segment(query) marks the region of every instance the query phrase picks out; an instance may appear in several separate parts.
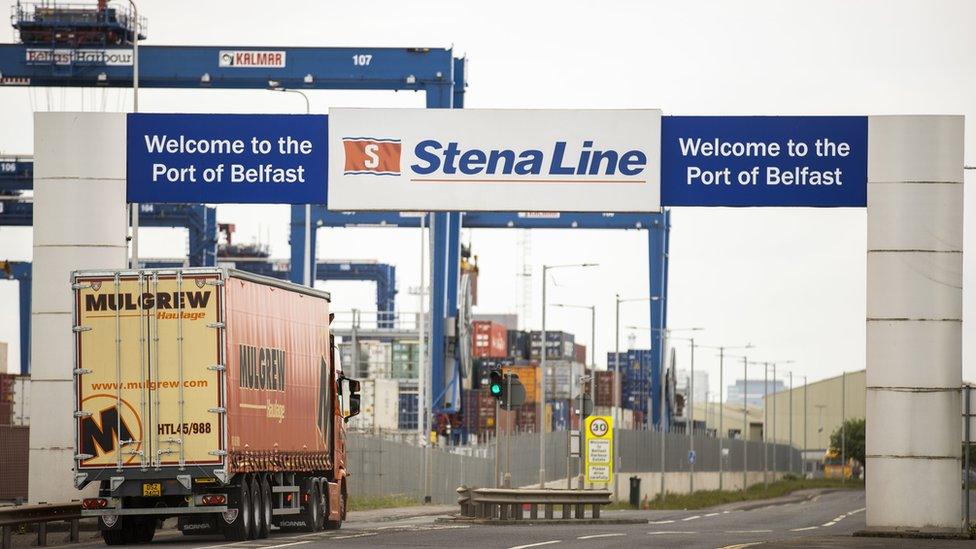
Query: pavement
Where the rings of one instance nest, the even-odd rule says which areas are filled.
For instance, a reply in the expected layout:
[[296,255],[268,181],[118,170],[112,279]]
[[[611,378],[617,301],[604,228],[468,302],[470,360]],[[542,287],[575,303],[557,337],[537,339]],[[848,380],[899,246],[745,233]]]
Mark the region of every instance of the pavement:
[[[864,492],[852,490],[830,491],[821,490],[801,492],[760,502],[742,502],[701,510],[648,511],[634,510],[603,511],[603,516],[609,519],[643,520],[641,524],[574,524],[572,520],[556,524],[536,526],[512,525],[481,525],[443,520],[457,511],[455,506],[432,506],[352,512],[341,530],[304,534],[273,532],[269,539],[230,543],[217,536],[185,537],[172,529],[159,531],[152,545],[172,549],[275,549],[287,547],[310,549],[329,546],[370,547],[487,547],[508,549],[551,548],[610,548],[657,547],[737,549],[741,547],[801,547],[805,549],[844,547],[973,547],[973,541],[930,540],[852,537],[853,532],[864,529]],[[80,548],[101,546],[89,540],[74,546]],[[27,536],[16,536],[24,547],[32,540]]]

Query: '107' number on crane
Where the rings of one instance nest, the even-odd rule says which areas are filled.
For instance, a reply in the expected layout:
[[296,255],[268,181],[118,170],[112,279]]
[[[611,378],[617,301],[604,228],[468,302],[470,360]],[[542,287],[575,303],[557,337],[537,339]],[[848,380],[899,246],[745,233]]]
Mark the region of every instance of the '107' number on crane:
[[355,66],[369,66],[371,62],[372,56],[371,54],[357,54],[352,56],[352,59]]

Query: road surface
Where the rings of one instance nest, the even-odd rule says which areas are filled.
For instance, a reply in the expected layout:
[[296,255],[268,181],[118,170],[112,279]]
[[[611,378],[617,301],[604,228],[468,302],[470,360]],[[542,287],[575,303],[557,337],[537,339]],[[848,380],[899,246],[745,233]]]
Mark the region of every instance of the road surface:
[[[524,525],[500,526],[444,523],[437,521],[437,515],[401,516],[403,511],[374,511],[351,515],[341,530],[311,534],[273,533],[268,539],[234,543],[227,542],[218,536],[185,537],[174,531],[160,531],[152,546],[168,549],[274,549],[283,548],[312,549],[323,547],[476,547],[512,549],[613,548],[655,547],[708,548],[769,547],[921,547],[970,546],[970,542],[959,542],[855,538],[850,534],[864,528],[864,491],[829,492],[799,501],[783,498],[769,502],[774,504],[756,508],[756,501],[695,511],[604,511],[605,518],[647,519],[647,524],[608,525],[576,525],[569,521],[555,525],[528,526]],[[99,547],[100,543],[87,543],[77,547]]]

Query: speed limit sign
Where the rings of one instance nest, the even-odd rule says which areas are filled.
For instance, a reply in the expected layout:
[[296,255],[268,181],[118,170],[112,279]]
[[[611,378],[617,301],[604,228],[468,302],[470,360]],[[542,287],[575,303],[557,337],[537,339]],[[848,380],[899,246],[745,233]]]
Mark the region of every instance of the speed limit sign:
[[597,417],[592,421],[590,423],[589,430],[593,437],[602,437],[606,435],[609,430],[609,425],[607,420],[601,417]]
[[585,444],[584,448],[585,468],[587,481],[592,482],[607,483],[612,482],[613,474],[613,437],[612,416],[591,416],[586,418],[585,429]]

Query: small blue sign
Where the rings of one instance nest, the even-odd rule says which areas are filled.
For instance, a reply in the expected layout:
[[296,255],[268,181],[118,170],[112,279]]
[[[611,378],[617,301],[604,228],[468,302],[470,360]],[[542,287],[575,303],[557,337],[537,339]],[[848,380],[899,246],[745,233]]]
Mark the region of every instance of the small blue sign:
[[127,201],[131,203],[209,203],[326,204],[327,147],[327,117],[322,115],[149,114],[130,114],[127,118]]
[[754,116],[668,116],[662,119],[661,200],[662,206],[733,206],[866,207],[868,120],[863,116],[800,116],[778,117]]
[[690,464],[694,464],[696,460],[696,451],[692,450],[691,449],[688,453],[688,461]]

